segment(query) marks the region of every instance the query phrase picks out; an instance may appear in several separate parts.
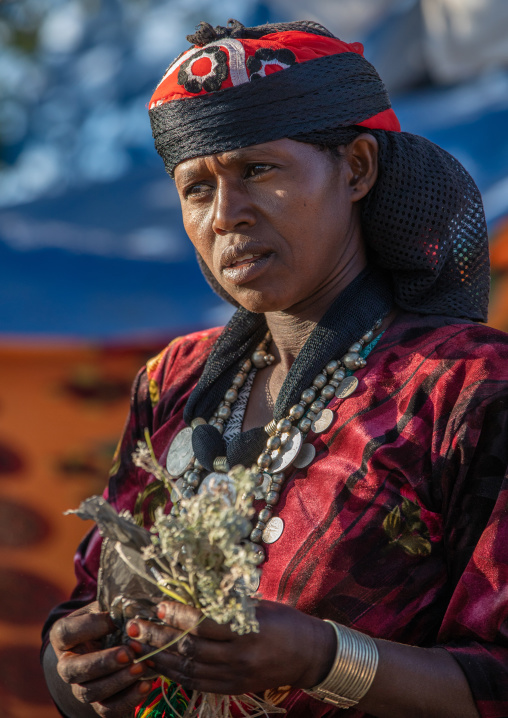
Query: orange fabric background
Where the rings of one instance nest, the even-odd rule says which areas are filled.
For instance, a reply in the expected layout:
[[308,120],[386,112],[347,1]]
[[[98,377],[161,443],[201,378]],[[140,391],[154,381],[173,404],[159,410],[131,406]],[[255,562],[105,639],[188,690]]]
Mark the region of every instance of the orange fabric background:
[[64,510],[77,507],[86,496],[102,492],[113,452],[126,416],[131,383],[139,367],[163,346],[164,341],[151,347],[121,349],[66,345],[11,345],[4,342],[0,347],[0,496],[0,714],[6,718],[54,718],[59,715],[49,698],[39,665],[40,629],[51,606],[67,597],[74,583],[72,559],[75,548],[88,526],[77,518],[63,516]]
[[497,227],[494,232],[490,242],[491,272],[492,270],[492,287],[490,304],[489,309],[489,324],[492,326],[502,330],[508,332],[508,218],[505,218]]

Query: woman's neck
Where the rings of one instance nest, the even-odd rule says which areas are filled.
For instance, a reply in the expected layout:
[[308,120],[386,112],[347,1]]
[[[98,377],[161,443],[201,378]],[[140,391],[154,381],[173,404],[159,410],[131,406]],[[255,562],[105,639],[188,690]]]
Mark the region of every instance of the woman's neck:
[[[274,355],[275,361],[269,369],[262,372],[266,386],[266,394],[272,397],[272,404],[275,402],[286,376],[292,365],[318,323],[337,297],[340,292],[336,291],[331,297],[320,297],[314,302],[309,302],[306,307],[297,312],[289,311],[269,312],[265,314],[268,327],[272,336],[272,342],[269,348],[270,353]],[[381,326],[374,332],[373,337],[384,331],[391,323],[398,312],[394,306],[391,311],[385,316]]]
[[[243,429],[245,431],[253,427],[264,425],[273,417],[273,408],[285,379],[292,365],[318,323],[345,286],[331,295],[316,297],[314,302],[307,301],[305,307],[300,307],[298,312],[291,310],[265,313],[266,321],[272,335],[272,342],[268,351],[276,357],[274,363],[256,374],[244,418]],[[385,318],[381,326],[374,332],[373,337],[386,329],[395,316],[397,310],[393,309]]]
[[316,326],[338,296],[366,266],[365,256],[362,251],[355,256],[356,261],[346,264],[341,273],[319,288],[315,293],[300,304],[283,311],[267,312],[265,315],[268,327],[272,336],[272,343],[270,349],[276,360],[276,366],[286,374]]
[[313,319],[304,319],[300,316],[284,312],[275,312],[266,314],[267,324],[272,336],[272,343],[270,346],[270,352],[275,356],[275,364],[286,374],[306,342],[318,322]]

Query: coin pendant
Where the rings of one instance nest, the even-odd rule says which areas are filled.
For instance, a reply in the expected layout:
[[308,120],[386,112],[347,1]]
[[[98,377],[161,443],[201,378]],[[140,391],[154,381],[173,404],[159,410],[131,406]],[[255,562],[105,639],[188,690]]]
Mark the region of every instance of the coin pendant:
[[324,409],[317,415],[316,419],[312,422],[311,427],[314,433],[321,433],[327,430],[332,423],[334,416],[333,412],[329,409]]
[[[256,593],[259,587],[261,578],[261,571],[259,570],[249,575],[247,579],[245,577],[241,577],[238,581],[239,586],[244,587],[248,594],[252,595]],[[254,552],[257,565],[260,565],[265,560],[265,553],[264,549],[261,545],[253,543],[248,540],[244,541],[241,541],[241,545],[251,548]]]
[[170,475],[174,477],[179,477],[184,473],[193,457],[192,436],[192,430],[189,426],[179,432],[174,439],[168,452],[166,463],[166,467]]
[[[259,565],[263,563],[265,559],[265,551],[263,547],[259,544],[257,543],[253,545],[256,556],[256,564]],[[259,587],[259,582],[258,585]]]
[[284,524],[283,520],[279,517],[272,517],[268,522],[264,530],[262,535],[262,539],[264,543],[271,544],[275,542],[279,539],[283,532],[284,528]]
[[248,584],[247,589],[249,591],[249,595],[252,595],[256,593],[259,588],[260,584],[260,573],[258,576],[253,579],[253,581]]
[[316,450],[314,446],[308,443],[304,443],[302,447],[300,452],[296,458],[293,463],[295,467],[300,469],[309,466],[313,461],[316,454]]
[[303,438],[302,434],[298,428],[292,427],[289,433],[287,442],[285,444],[280,450],[272,452],[272,463],[270,466],[270,471],[274,473],[282,471],[292,463],[299,453],[303,444]]
[[271,480],[271,476],[267,473],[263,473],[263,479],[262,484],[255,489],[254,494],[254,498],[258,500],[264,499],[268,490],[269,485]]
[[344,378],[340,384],[337,388],[334,395],[338,398],[345,398],[351,395],[356,389],[359,383],[358,379],[354,376],[351,376]]
[[221,484],[226,484],[226,490],[223,496],[229,501],[231,505],[235,502],[237,493],[235,484],[228,474],[216,472],[212,472],[204,478],[199,487],[198,492],[200,494],[204,492],[210,492],[213,486],[218,486]]

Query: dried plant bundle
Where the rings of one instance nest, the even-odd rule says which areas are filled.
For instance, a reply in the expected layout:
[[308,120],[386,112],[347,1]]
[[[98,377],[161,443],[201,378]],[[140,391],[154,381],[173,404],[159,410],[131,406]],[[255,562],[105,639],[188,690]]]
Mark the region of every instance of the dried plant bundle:
[[[228,473],[208,481],[201,491],[190,498],[183,498],[176,482],[156,460],[147,431],[146,442],[139,442],[133,457],[134,463],[153,477],[137,506],[154,492],[150,488],[155,482],[164,488],[166,506],[170,496],[178,501],[178,511],[172,515],[160,505],[152,511],[153,522],[149,529],[141,527],[128,511],[117,512],[103,497],[95,496],[84,501],[74,513],[84,519],[94,519],[104,539],[99,576],[98,599],[102,609],[109,611],[119,630],[115,640],[125,639],[124,626],[129,618],[138,617],[156,620],[155,605],[165,597],[200,609],[202,616],[227,625],[240,635],[259,630],[256,614],[257,597],[255,591],[260,582],[259,553],[256,546],[249,541],[255,484],[255,474],[238,465]],[[139,708],[138,718],[148,718],[152,715],[181,718],[228,718],[233,715],[252,717],[286,712],[254,695],[232,696],[193,692],[189,697],[181,687],[161,675],[159,685],[160,701],[154,700],[150,693],[150,704]],[[170,648],[169,644],[148,655]]]

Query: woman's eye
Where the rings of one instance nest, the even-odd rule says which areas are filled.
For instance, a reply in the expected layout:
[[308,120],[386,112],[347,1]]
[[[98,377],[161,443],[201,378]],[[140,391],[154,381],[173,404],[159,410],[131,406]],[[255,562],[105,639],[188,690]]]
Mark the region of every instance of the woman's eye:
[[210,189],[209,185],[202,183],[195,183],[185,189],[184,194],[185,198],[192,196],[197,196],[202,194],[206,192]]
[[246,167],[245,174],[245,178],[256,176],[263,174],[273,168],[273,166],[269,164],[263,163],[252,163]]

